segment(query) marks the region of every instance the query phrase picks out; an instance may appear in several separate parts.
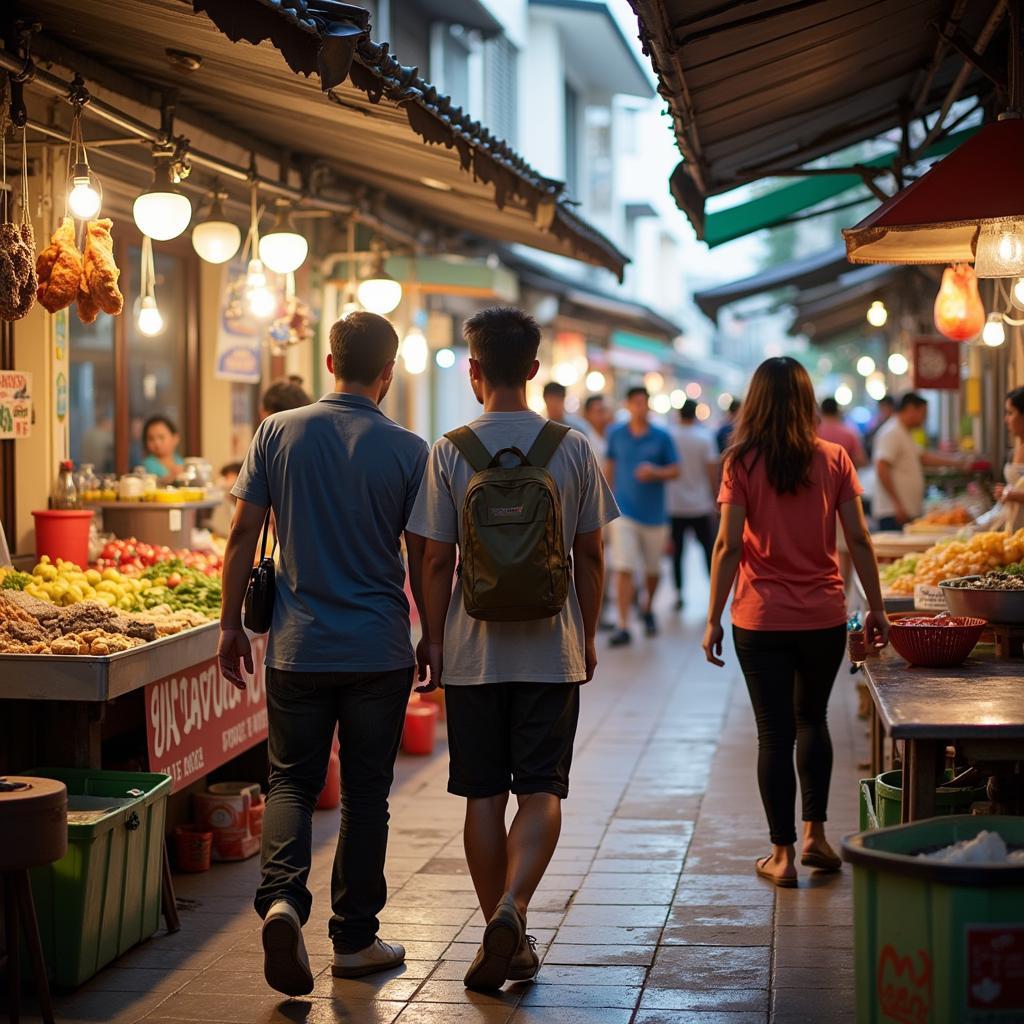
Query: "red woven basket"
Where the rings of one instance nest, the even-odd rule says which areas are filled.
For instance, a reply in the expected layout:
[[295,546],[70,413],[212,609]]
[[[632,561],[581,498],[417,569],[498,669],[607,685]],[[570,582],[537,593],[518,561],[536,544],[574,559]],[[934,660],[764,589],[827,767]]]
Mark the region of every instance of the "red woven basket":
[[944,616],[941,625],[908,625],[897,620],[891,622],[889,637],[894,649],[912,665],[924,667],[956,667],[963,663],[976,645],[987,625],[986,621],[980,618]]

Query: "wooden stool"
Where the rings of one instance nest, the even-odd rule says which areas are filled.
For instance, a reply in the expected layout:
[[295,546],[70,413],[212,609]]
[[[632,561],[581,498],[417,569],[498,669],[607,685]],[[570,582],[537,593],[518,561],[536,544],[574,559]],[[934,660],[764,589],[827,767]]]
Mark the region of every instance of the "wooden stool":
[[29,875],[29,868],[50,864],[62,858],[67,850],[67,793],[64,783],[49,779],[8,776],[0,779],[0,834],[17,837],[14,842],[0,844],[0,873],[3,885],[4,960],[8,977],[9,1003],[9,1021],[13,1024],[19,1022],[21,980],[20,943],[23,932],[32,965],[42,1017],[45,1024],[54,1024],[47,974],[34,906]]

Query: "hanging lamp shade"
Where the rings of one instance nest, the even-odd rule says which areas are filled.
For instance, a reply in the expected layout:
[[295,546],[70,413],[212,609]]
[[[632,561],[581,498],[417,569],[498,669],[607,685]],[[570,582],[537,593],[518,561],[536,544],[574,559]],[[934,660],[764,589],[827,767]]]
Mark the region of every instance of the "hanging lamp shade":
[[1006,259],[1018,252],[1024,260],[1024,190],[1021,186],[1021,169],[1024,165],[1024,120],[1017,116],[1007,115],[984,127],[917,180],[893,196],[853,228],[843,230],[848,258],[853,263],[931,264],[972,263],[979,260],[978,276],[1014,276],[1019,273]]

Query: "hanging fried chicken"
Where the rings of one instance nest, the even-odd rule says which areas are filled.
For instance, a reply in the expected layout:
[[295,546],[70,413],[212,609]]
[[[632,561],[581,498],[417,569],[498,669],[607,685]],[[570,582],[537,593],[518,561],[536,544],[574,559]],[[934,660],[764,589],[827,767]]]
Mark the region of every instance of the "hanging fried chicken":
[[34,237],[30,224],[19,225],[7,223],[0,225],[0,318],[10,321],[21,319],[30,309],[35,299],[36,286]]
[[85,304],[90,311],[94,307],[111,315],[118,315],[122,312],[124,300],[117,284],[120,272],[114,261],[111,232],[112,220],[106,219],[87,222],[82,275],[79,291],[79,313],[82,314],[83,296],[88,294],[90,301]]
[[71,304],[77,296],[82,275],[82,257],[76,245],[74,220],[65,216],[61,225],[53,235],[50,243],[39,255],[36,266],[38,278],[38,300],[50,313],[55,313]]

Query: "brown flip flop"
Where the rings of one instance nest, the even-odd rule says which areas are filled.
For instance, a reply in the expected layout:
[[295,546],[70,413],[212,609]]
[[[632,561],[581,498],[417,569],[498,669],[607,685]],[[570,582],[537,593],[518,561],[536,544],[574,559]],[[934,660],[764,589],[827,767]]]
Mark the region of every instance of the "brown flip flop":
[[825,872],[834,873],[839,872],[842,867],[842,860],[837,856],[831,856],[818,852],[810,851],[804,853],[801,858],[801,865]]
[[756,874],[780,888],[797,888],[799,884],[797,877],[781,877],[765,870],[763,865],[771,859],[771,854],[760,859],[755,862],[755,868]]

